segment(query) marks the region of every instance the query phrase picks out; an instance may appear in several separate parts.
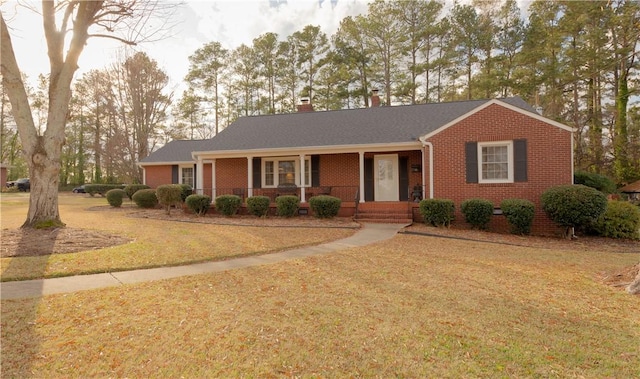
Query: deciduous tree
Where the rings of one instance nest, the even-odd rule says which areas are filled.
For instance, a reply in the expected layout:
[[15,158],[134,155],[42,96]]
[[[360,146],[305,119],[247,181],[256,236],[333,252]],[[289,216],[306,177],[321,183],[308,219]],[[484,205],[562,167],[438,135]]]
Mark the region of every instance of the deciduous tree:
[[58,188],[62,147],[65,141],[65,129],[71,94],[71,84],[78,65],[78,60],[89,38],[97,36],[114,38],[131,44],[142,39],[141,29],[156,10],[167,6],[158,1],[128,1],[105,0],[101,1],[42,1],[42,18],[50,69],[47,94],[48,108],[46,128],[40,133],[36,127],[32,114],[25,86],[20,74],[20,69],[14,52],[12,39],[4,15],[0,15],[0,54],[2,58],[0,69],[3,84],[9,96],[30,174],[31,182],[31,193],[28,215],[23,227],[49,226],[63,226],[58,209]]

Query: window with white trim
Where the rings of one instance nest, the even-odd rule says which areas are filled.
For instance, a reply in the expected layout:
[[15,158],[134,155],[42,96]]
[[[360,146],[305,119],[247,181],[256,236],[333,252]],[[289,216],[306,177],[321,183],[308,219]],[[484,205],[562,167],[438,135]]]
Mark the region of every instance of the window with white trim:
[[[300,161],[299,157],[278,157],[274,158],[262,158],[262,179],[263,187],[267,188],[272,187],[277,187],[282,184],[294,184],[300,187],[300,176],[301,172],[300,167]],[[309,158],[305,158],[305,186],[309,186],[311,182],[311,163]]]
[[513,173],[514,169],[513,154],[513,141],[501,141],[499,142],[482,142],[478,143],[478,175],[480,183],[509,183],[513,182]]
[[181,166],[180,169],[180,184],[186,184],[192,187],[193,189],[194,185],[194,170],[193,166]]

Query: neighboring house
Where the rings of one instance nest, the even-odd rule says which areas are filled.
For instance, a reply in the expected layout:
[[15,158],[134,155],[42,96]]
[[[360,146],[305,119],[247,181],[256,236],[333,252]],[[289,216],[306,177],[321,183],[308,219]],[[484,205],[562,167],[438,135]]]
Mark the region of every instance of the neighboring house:
[[4,188],[6,186],[7,180],[7,171],[9,166],[3,163],[0,163],[0,188]]
[[629,200],[640,200],[640,180],[639,180],[620,188],[619,191],[628,195],[629,196]]
[[[298,113],[247,117],[240,118],[212,139],[199,141],[174,141],[139,162],[145,173],[145,183],[153,187],[168,183],[193,183],[198,192],[214,196],[233,193],[243,196],[265,195],[273,199],[281,194],[296,193],[304,206],[311,196],[327,193],[343,200],[343,215],[365,212],[377,206],[391,209],[396,203],[414,219],[420,219],[416,206],[406,207],[421,198],[446,198],[455,201],[458,220],[463,220],[459,210],[462,201],[472,198],[484,198],[492,201],[497,208],[504,198],[523,198],[533,201],[538,209],[534,226],[535,232],[550,232],[554,228],[540,209],[540,196],[548,187],[573,183],[573,128],[543,117],[521,99],[513,98],[318,112],[314,112],[310,103],[300,105]],[[375,95],[372,104],[379,104]]]

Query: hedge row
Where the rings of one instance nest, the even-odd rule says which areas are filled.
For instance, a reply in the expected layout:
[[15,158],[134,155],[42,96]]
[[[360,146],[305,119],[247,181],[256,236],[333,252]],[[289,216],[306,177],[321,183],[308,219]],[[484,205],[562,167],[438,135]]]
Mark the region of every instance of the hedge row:
[[[510,227],[512,233],[521,235],[530,233],[535,211],[533,202],[523,199],[505,199],[500,204],[500,209],[505,217]],[[425,199],[420,202],[419,206],[419,210],[426,224],[438,227],[448,227],[454,219],[455,208],[454,201],[447,199]],[[473,227],[482,230],[486,229],[494,213],[494,205],[490,200],[476,198],[463,201],[460,206],[461,213],[463,214],[465,221]]]
[[126,186],[122,184],[86,184],[84,188],[85,188],[85,192],[92,196],[98,194],[104,197],[108,191],[114,189],[124,189]]
[[[583,185],[565,185],[550,188],[541,195],[541,206],[547,216],[559,226],[566,228],[566,235],[570,236],[571,228],[579,228],[595,234],[613,238],[621,238],[640,239],[640,209],[631,203],[623,201],[608,201],[603,193],[595,188]],[[535,207],[533,203],[524,199],[505,199],[500,204],[500,208],[514,234],[530,234],[535,212]],[[420,202],[419,209],[425,223],[435,226],[449,226],[454,217],[454,204],[452,200],[444,199],[425,199]],[[491,201],[484,199],[471,199],[461,202],[461,210],[466,222],[478,229],[485,229],[490,221],[494,211],[494,205]]]

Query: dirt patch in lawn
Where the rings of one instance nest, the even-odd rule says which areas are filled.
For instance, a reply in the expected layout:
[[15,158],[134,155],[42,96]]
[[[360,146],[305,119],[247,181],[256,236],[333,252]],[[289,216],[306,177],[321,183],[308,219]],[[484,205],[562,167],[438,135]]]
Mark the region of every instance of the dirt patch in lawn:
[[0,257],[4,258],[8,257],[37,256],[53,254],[60,254],[99,249],[122,244],[129,242],[130,239],[123,237],[91,230],[78,229],[72,228],[57,228],[55,229],[4,229],[1,233],[2,242],[0,248]]

